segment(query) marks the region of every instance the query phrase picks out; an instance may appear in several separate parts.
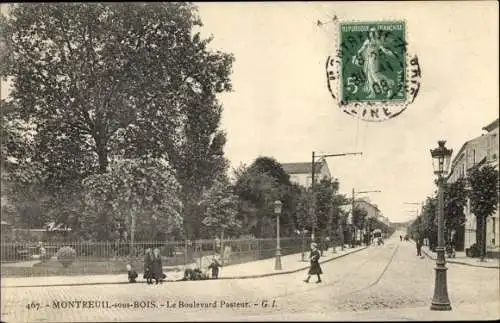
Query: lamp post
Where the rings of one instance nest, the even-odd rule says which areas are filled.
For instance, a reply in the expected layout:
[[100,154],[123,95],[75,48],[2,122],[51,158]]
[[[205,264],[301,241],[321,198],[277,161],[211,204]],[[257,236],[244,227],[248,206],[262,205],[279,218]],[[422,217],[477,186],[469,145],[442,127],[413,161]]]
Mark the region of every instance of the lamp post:
[[280,270],[282,269],[281,260],[280,239],[280,234],[279,230],[280,226],[280,216],[282,209],[282,202],[278,200],[277,199],[274,203],[274,212],[276,216],[276,224],[277,240],[277,244],[275,256],[275,270]]
[[313,219],[313,224],[311,232],[311,238],[314,243],[315,239],[316,223],[315,213],[315,209],[314,205],[315,199],[314,191],[315,177],[315,163],[317,158],[319,158],[323,159],[327,157],[335,157],[353,155],[362,155],[362,152],[349,153],[329,154],[316,155],[314,151],[312,151],[311,175],[311,194],[312,198],[311,209],[311,215]]
[[452,149],[447,149],[445,146],[446,141],[440,140],[438,143],[438,147],[430,151],[433,159],[433,164],[434,172],[438,177],[437,181],[438,189],[438,245],[436,249],[437,253],[437,257],[435,271],[435,282],[433,299],[430,309],[438,311],[448,311],[452,309],[448,295],[447,286],[447,272],[445,256],[444,235],[444,196],[443,188],[445,180],[444,177],[447,173],[449,168],[452,153]]

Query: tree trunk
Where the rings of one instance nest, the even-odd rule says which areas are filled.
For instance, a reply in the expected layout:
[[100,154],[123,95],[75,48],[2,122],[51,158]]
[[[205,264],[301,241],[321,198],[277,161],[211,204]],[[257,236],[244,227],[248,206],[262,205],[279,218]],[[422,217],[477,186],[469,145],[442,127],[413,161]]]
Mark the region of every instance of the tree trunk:
[[221,251],[221,265],[224,265],[225,264],[224,259],[225,261],[224,256],[224,230],[222,230],[221,233],[220,245]]
[[131,256],[134,255],[135,249],[135,243],[134,245],[135,239],[136,215],[134,210],[132,208],[131,213],[131,225],[130,244],[130,254]]
[[100,173],[105,173],[107,170],[108,162],[107,141],[104,135],[101,131],[97,130],[93,133],[93,137],[95,142],[96,148],[96,152],[98,156],[99,170]]
[[486,223],[487,218],[483,216],[481,216],[482,227],[481,228],[481,243],[482,241],[481,248],[481,261],[484,261],[486,254],[486,227],[487,221]]

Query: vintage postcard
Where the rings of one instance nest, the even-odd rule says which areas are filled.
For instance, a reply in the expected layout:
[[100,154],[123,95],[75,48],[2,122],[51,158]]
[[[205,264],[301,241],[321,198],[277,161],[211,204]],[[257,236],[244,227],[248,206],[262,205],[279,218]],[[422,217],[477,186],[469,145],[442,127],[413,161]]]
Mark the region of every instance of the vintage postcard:
[[0,5],[1,181],[0,302],[2,322],[340,321],[396,321],[499,320],[500,314],[499,121],[499,22],[497,1],[257,2],[10,3]]

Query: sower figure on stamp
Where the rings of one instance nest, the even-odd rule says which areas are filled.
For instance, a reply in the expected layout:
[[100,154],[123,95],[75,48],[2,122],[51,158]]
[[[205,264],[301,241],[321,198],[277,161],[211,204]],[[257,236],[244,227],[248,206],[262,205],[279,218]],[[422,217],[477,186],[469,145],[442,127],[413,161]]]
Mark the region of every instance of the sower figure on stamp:
[[318,250],[317,244],[312,242],[311,247],[311,252],[309,256],[310,260],[310,267],[307,278],[303,281],[307,283],[308,283],[310,279],[311,275],[317,275],[318,279],[315,283],[321,283],[322,281],[320,275],[322,274],[322,270],[319,263],[320,253]]

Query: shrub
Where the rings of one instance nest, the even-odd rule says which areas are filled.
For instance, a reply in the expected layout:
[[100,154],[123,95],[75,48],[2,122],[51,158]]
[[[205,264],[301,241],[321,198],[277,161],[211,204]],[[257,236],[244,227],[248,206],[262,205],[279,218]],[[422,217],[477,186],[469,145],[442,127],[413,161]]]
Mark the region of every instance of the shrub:
[[59,261],[65,268],[71,265],[76,258],[76,252],[73,248],[69,247],[63,247],[57,251],[57,258]]

